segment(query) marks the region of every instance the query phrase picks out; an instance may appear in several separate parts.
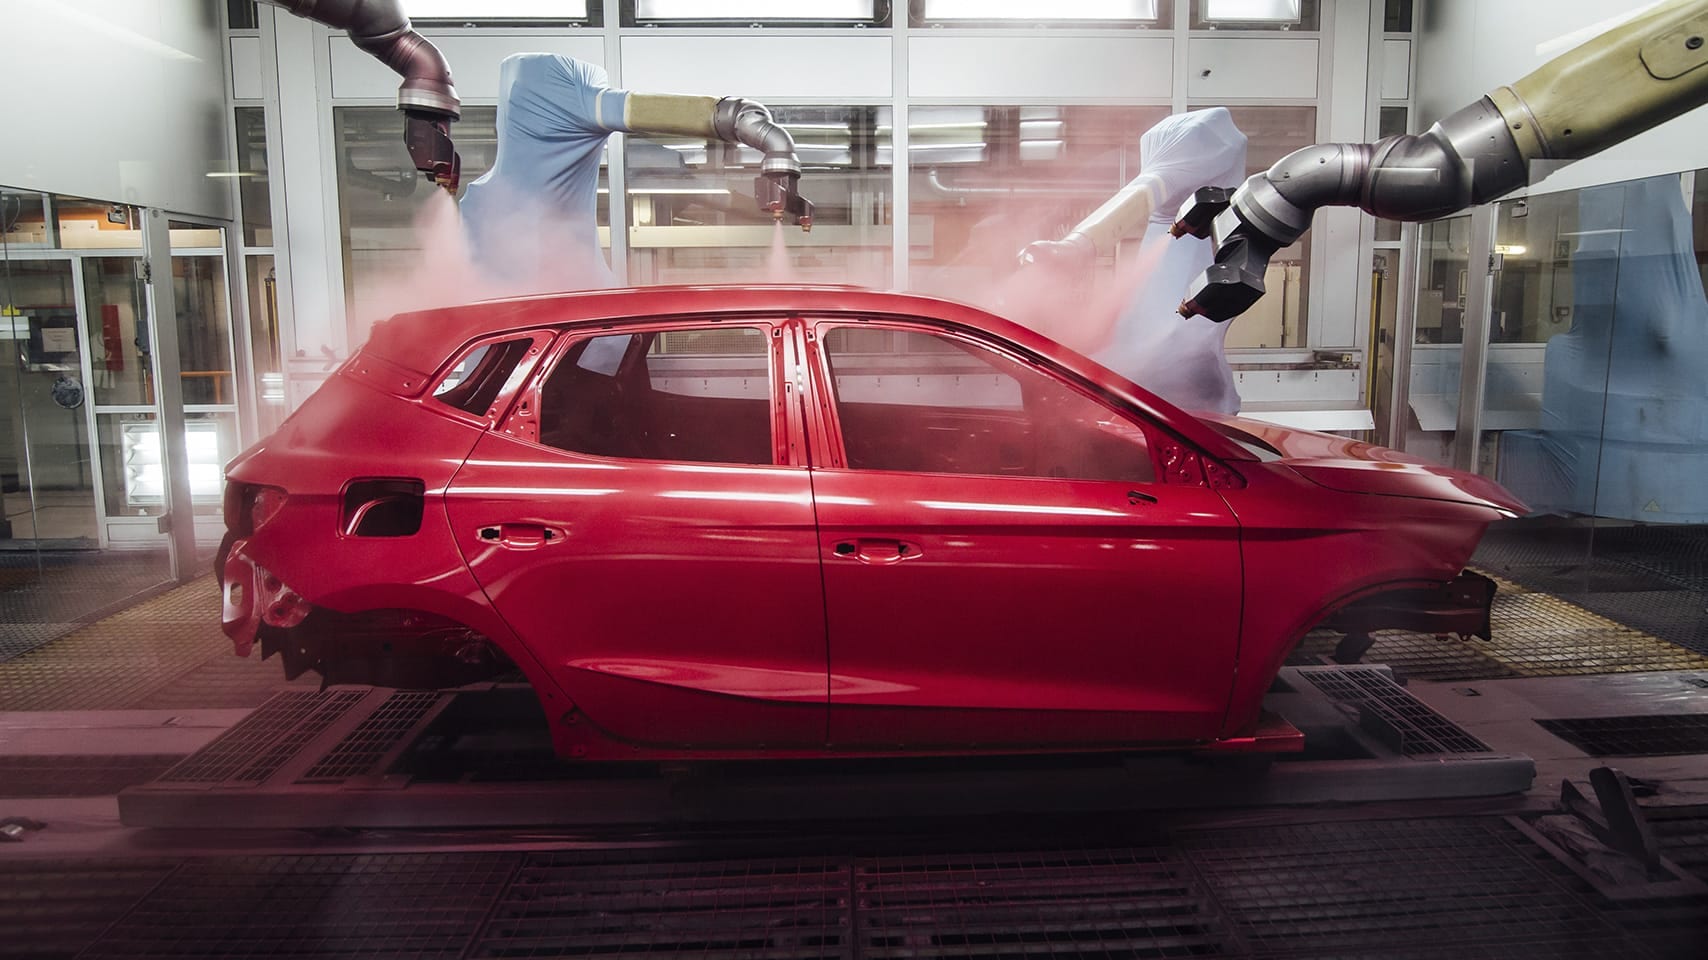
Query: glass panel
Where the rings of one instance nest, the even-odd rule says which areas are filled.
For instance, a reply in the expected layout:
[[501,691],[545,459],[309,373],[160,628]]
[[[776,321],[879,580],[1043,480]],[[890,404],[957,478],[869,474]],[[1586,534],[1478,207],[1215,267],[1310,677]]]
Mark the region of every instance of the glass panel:
[[255,382],[258,426],[263,436],[273,431],[284,418],[286,412],[278,311],[277,283],[273,255],[250,255],[246,259],[250,333],[249,338]]
[[227,0],[227,20],[229,29],[236,30],[252,30],[258,27],[258,11],[254,0]]
[[0,241],[13,250],[42,249],[142,249],[141,235],[136,209],[123,205],[0,188]]
[[1158,0],[1057,0],[1053,3],[1041,4],[1032,0],[922,0],[921,21],[1001,21],[1076,20],[1156,22],[1159,17]]
[[1375,443],[1385,446],[1393,446],[1398,440],[1389,436],[1388,426],[1395,383],[1395,343],[1399,296],[1399,272],[1400,252],[1396,250],[1375,250],[1371,275],[1371,317],[1369,401],[1376,427]]
[[6,360],[0,363],[0,375],[11,382],[0,387],[0,394],[14,401],[6,412],[6,471],[15,490],[1,494],[11,537],[94,548],[98,541],[92,470],[83,405],[87,402],[77,317],[72,264],[70,260],[32,261],[8,260],[6,287],[0,299],[0,334],[7,341]]
[[263,108],[257,107],[237,107],[234,112],[236,127],[237,170],[239,177],[239,191],[244,233],[242,242],[246,246],[269,246],[273,244],[269,173],[267,163],[267,140]]
[[150,333],[147,327],[146,285],[139,277],[140,257],[88,257],[82,261],[87,309],[85,328],[91,354],[93,403],[100,405],[153,405],[154,397]]
[[1384,17],[1384,33],[1411,33],[1413,28],[1413,0],[1385,0]]
[[852,21],[870,21],[877,15],[875,0],[635,0],[635,18],[640,21],[696,21],[719,20],[761,21],[767,20]]
[[[223,256],[173,256],[172,268],[184,402],[186,406],[212,404],[233,404],[237,402],[224,264]],[[223,230],[211,229],[209,233],[222,236]]]
[[585,19],[588,15],[587,0],[478,0],[403,0],[404,13],[412,19],[444,19],[464,21],[514,20],[550,20]]
[[[103,477],[107,516],[112,517],[157,516],[164,512],[164,487],[160,433],[157,419],[153,413],[98,413],[97,428],[102,451]],[[191,413],[186,415],[186,440],[192,502],[198,516],[218,513],[223,500],[223,464],[238,453],[235,413]]]
[[762,154],[748,147],[699,138],[627,138],[627,166],[631,213],[631,279],[637,283],[760,281],[819,281],[889,285],[892,232],[887,154],[879,139],[879,107],[791,106],[774,108],[775,119],[795,136],[803,171],[799,189],[815,206],[812,231],[778,225],[753,197]]
[[823,335],[822,342],[831,377],[848,465],[856,469],[1143,482],[1154,480],[1154,470],[1143,432],[1137,426],[1046,373],[1021,365],[986,348],[953,338],[917,331],[838,327]]
[[[1306,344],[1306,317],[1308,312],[1310,267],[1314,246],[1314,232],[1308,231],[1298,242],[1277,252],[1271,261],[1265,277],[1267,293],[1253,308],[1234,321],[1226,339],[1227,348],[1302,347]],[[1235,125],[1247,135],[1247,176],[1267,169],[1283,156],[1316,142],[1316,108],[1301,106],[1229,106]]]
[[[1381,107],[1379,114],[1378,139],[1402,135],[1408,132],[1409,110],[1405,107]],[[1398,242],[1401,237],[1401,226],[1399,222],[1377,218],[1375,228],[1375,240],[1379,242]]]
[[[339,205],[347,302],[352,318],[371,318],[395,312],[395,307],[380,301],[405,278],[418,275],[423,265],[421,253],[426,243],[453,248],[462,242],[460,237],[428,236],[416,224],[437,189],[415,170],[403,141],[404,115],[390,107],[335,107],[334,120],[337,141]],[[496,156],[496,106],[464,106],[463,118],[452,126],[452,135],[462,159],[462,182],[465,188],[489,170]],[[607,226],[610,218],[604,165],[599,173],[598,224]]]
[[1318,0],[1193,0],[1191,29],[1242,29],[1317,30],[1319,26]]
[[[1056,239],[1140,173],[1140,135],[1169,114],[1168,107],[1037,106],[917,106],[908,113],[912,288],[977,303],[1002,313],[1016,312],[1001,300],[1021,249],[1033,241]],[[1053,317],[1015,317],[1063,339],[1074,339]],[[889,111],[880,114],[880,162],[889,163]],[[1111,258],[1099,266],[1092,283],[1100,286],[1112,282],[1115,261]]]
[[719,328],[715,330],[641,334],[647,349],[635,359],[632,334],[597,337],[574,344],[542,387],[539,407],[541,443],[561,449],[600,456],[708,463],[770,465],[773,461],[769,337],[758,327]]
[[1468,264],[1471,217],[1461,216],[1419,225],[1419,286],[1408,396],[1412,414],[1403,449],[1442,464],[1451,463],[1451,445],[1457,426],[1464,314],[1469,277]]

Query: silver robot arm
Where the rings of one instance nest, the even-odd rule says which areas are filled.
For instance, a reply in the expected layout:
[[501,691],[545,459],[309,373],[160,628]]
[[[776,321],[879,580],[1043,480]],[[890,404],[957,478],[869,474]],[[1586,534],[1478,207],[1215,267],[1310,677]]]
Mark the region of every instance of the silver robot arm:
[[809,231],[813,220],[813,204],[799,193],[801,167],[792,135],[785,128],[775,123],[767,106],[745,98],[722,98],[682,95],[630,93],[624,104],[624,125],[632,133],[707,137],[751,147],[763,153],[760,176],[755,179],[755,198],[760,207],[778,220],[788,219]]
[[406,114],[405,142],[415,165],[428,179],[454,193],[460,180],[460,159],[449,136],[449,124],[460,118],[460,104],[447,62],[435,45],[415,31],[398,0],[261,0],[295,15],[347,31],[353,43],[404,77],[398,93],[398,108]]
[[1588,156],[1708,102],[1708,0],[1669,0],[1436,123],[1426,133],[1388,138],[1374,143],[1316,145],[1294,152],[1234,190],[1202,187],[1182,208],[1172,233],[1214,239],[1217,261],[1190,284],[1179,313],[1226,321],[1244,312],[1264,294],[1264,272],[1275,252],[1297,240],[1308,229],[1314,211],[1324,206],[1355,206],[1383,219],[1413,221],[1438,218],[1494,199],[1528,182],[1533,160],[1571,161]]

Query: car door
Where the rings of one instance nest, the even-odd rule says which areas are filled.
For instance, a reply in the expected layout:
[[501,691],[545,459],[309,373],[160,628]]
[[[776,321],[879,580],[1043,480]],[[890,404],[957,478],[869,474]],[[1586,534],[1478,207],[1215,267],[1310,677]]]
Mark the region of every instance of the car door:
[[824,320],[807,325],[816,417],[823,419],[813,478],[828,622],[832,744],[839,747],[1027,749],[1212,739],[1227,707],[1237,649],[1241,578],[1237,522],[1221,496],[1206,486],[1160,483],[1155,447],[1181,448],[1172,436],[1116,408],[1052,370],[969,334],[918,324]]
[[825,635],[810,482],[803,463],[794,462],[776,323],[701,321],[566,335],[503,423],[481,439],[446,493],[450,522],[471,571],[496,609],[552,673],[587,722],[620,739],[644,745],[729,749],[821,747],[826,729]]

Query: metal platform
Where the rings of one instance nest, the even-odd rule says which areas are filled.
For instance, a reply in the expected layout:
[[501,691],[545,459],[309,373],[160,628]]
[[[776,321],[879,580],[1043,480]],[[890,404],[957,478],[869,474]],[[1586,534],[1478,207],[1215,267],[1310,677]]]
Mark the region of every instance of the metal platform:
[[696,764],[679,767],[561,762],[551,752],[545,719],[527,686],[499,685],[434,694],[354,686],[280,693],[213,742],[151,782],[119,793],[120,816],[126,826],[188,828],[377,828],[800,821],[1046,812],[1100,812],[1496,796],[1526,790],[1535,775],[1530,758],[1496,753],[1413,697],[1382,667],[1286,667],[1264,704],[1305,733],[1306,750],[1254,771],[1249,761],[1163,754]]

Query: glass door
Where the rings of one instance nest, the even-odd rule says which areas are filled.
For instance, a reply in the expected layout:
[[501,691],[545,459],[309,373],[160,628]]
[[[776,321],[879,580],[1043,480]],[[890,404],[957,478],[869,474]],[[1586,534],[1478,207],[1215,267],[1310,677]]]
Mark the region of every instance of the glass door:
[[235,357],[230,290],[226,256],[227,228],[214,223],[174,220],[169,223],[172,279],[178,346],[178,373],[182,385],[190,493],[194,511],[198,561],[211,559],[223,533],[221,513],[224,463],[239,454],[238,398],[245,388],[238,380]]

